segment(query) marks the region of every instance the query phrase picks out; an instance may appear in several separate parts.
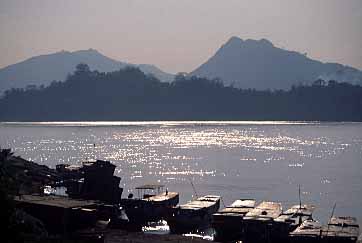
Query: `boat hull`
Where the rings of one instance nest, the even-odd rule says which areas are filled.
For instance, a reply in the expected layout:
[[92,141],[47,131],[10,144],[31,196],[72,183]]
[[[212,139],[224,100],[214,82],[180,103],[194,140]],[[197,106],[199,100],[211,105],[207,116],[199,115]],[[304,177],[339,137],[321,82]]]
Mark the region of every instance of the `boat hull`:
[[213,213],[217,212],[220,206],[220,197],[218,196],[208,195],[210,196],[201,197],[194,201],[189,202],[188,204],[182,205],[173,209],[172,214],[168,217],[167,221],[170,228],[170,233],[185,233],[194,232],[198,230],[207,228],[211,226],[211,221]]
[[214,240],[217,241],[235,241],[242,240],[243,238],[243,216],[231,216],[217,215],[213,215],[212,220],[212,227],[214,228],[215,232]]
[[178,204],[179,200],[179,193],[170,193],[164,199],[155,201],[151,198],[145,199],[122,199],[121,204],[125,209],[130,222],[131,223],[137,225],[141,225],[147,222],[152,222],[168,218],[171,213],[171,209]]

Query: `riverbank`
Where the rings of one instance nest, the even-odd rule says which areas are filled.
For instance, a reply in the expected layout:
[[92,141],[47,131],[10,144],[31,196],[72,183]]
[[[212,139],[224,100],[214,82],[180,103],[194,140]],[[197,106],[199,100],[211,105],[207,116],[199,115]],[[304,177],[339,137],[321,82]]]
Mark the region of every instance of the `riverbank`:
[[[0,188],[2,211],[2,219],[6,226],[3,238],[4,242],[81,242],[104,242],[108,243],[125,242],[139,243],[148,242],[198,242],[209,242],[196,237],[189,237],[178,235],[166,235],[146,234],[142,232],[129,232],[118,229],[110,229],[104,225],[100,227],[84,227],[90,222],[80,221],[83,219],[91,220],[93,216],[94,207],[99,206],[100,202],[94,201],[76,200],[65,197],[43,195],[40,188],[44,188],[44,184],[53,183],[62,175],[55,170],[43,165],[39,165],[35,163],[24,159],[18,156],[14,156],[10,149],[1,149],[0,154],[0,161],[1,183]],[[71,231],[82,225],[85,229],[78,231]],[[72,217],[77,210],[76,218]],[[8,213],[3,216],[3,212]]]
[[211,242],[197,237],[193,237],[176,235],[163,235],[147,234],[140,232],[131,232],[115,230],[112,231],[111,231],[106,235],[104,239],[104,243],[116,243],[120,242],[131,243],[150,243],[150,242],[154,243],[158,242],[159,243],[167,243],[172,242],[182,243],[186,242],[203,243]]

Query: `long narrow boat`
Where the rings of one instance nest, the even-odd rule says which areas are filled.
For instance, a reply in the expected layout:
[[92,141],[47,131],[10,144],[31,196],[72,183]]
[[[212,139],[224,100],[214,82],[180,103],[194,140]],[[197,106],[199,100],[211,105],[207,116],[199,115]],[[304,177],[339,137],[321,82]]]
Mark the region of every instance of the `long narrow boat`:
[[207,196],[200,197],[195,200],[191,201],[187,203],[174,208],[172,215],[167,219],[168,225],[169,223],[171,233],[185,233],[204,228],[210,226],[211,222],[211,218],[213,213],[217,212],[220,206],[220,201],[221,197],[213,195],[205,195]]
[[264,201],[245,215],[243,222],[243,228],[244,240],[247,242],[266,242],[270,241],[270,234],[272,225],[277,217],[279,217],[282,212],[282,208],[281,203]]
[[214,237],[215,241],[236,241],[242,239],[242,233],[243,219],[246,214],[255,207],[255,200],[249,199],[238,199],[229,206],[216,213],[212,215],[212,226],[216,232]]
[[355,217],[332,217],[329,222],[328,225],[323,227],[322,236],[322,238],[323,242],[336,243],[353,243],[357,241],[359,234],[359,226]]
[[[165,185],[155,184],[149,184],[137,187],[135,189],[139,191],[139,195],[144,195],[142,196],[142,200],[146,201],[152,204],[155,210],[162,209],[162,207],[172,207],[177,205],[179,201],[179,193],[175,192],[168,192],[168,189],[164,190]],[[157,189],[157,193],[151,193],[155,192]],[[151,191],[151,192],[150,194],[149,191]]]
[[140,226],[147,222],[156,221],[167,218],[171,213],[171,209],[177,205],[179,201],[179,194],[176,192],[168,192],[168,189],[164,190],[165,185],[155,184],[146,184],[135,188],[138,192],[138,197],[133,199],[133,195],[129,195],[128,199],[122,199],[121,204],[125,209],[128,217],[131,223]]
[[277,218],[275,219],[273,225],[272,223],[271,231],[270,235],[273,242],[283,242],[287,241],[290,232],[292,232],[306,220],[313,220],[312,215],[315,208],[313,205],[306,204],[302,205],[298,204],[300,205],[295,205],[290,208],[284,212]]
[[289,234],[289,242],[294,243],[321,243],[322,226],[318,221],[310,220],[305,220],[302,224]]

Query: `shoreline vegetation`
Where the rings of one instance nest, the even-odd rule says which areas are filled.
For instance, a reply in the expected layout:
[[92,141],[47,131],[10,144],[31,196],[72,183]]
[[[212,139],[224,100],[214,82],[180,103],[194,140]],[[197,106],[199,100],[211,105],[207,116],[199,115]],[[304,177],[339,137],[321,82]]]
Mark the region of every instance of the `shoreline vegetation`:
[[230,86],[225,86],[220,79],[209,80],[205,78],[191,77],[181,74],[177,75],[174,81],[170,83],[160,81],[152,76],[146,75],[137,68],[131,67],[108,73],[93,71],[85,64],[79,64],[73,74],[69,74],[65,82],[54,81],[48,86],[29,86],[25,89],[13,89],[5,91],[0,100],[0,121],[117,121],[121,120],[126,121],[173,121],[190,120],[201,121],[210,120],[219,121],[223,120],[264,121],[362,121],[362,86],[334,81],[317,80],[310,85],[302,85],[294,86],[289,90],[267,90],[241,89]]

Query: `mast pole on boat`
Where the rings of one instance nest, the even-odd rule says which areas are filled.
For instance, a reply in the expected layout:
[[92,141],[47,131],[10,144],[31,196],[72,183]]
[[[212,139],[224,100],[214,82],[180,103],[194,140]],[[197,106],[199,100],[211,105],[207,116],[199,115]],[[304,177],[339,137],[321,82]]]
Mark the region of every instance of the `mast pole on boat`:
[[336,202],[335,202],[333,207],[331,215],[327,225],[327,229],[326,236],[328,240],[328,234],[331,220],[334,215],[334,213],[336,206]]
[[190,182],[196,196],[198,199],[198,195],[195,187],[194,186],[194,185],[191,179],[190,178]]
[[302,206],[301,197],[301,186],[299,183],[299,215],[300,213],[299,218],[299,226],[302,222],[302,218],[301,211]]
[[299,183],[299,209],[303,208],[302,207],[301,196],[301,187]]

